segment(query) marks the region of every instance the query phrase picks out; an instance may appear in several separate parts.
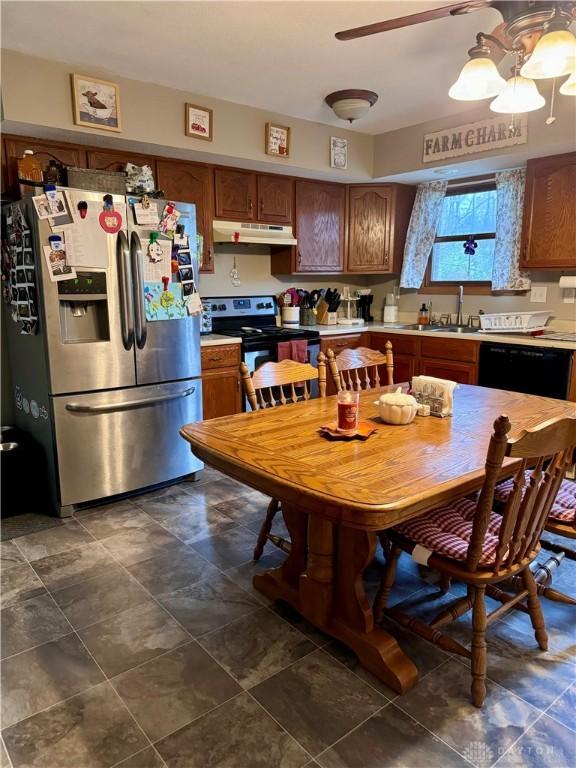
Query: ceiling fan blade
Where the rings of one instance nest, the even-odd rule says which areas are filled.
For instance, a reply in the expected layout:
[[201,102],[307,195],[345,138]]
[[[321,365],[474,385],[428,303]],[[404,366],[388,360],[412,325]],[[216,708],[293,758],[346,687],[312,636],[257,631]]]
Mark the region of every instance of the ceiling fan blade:
[[494,0],[463,0],[465,1],[410,15],[371,24],[338,32],[334,36],[339,40],[346,41],[379,33],[446,17],[452,15],[458,15],[472,12],[491,5]]

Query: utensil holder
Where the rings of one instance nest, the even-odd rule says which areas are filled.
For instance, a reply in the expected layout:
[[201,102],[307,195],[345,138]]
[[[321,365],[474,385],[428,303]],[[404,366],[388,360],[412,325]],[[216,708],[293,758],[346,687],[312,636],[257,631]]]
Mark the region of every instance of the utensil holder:
[[320,300],[317,306],[317,323],[323,325],[337,325],[337,312],[328,312],[328,304],[324,300]]
[[315,310],[307,308],[301,310],[301,321],[302,325],[307,326],[312,326],[317,324],[317,319]]
[[292,327],[294,328],[299,327],[300,322],[300,308],[296,306],[286,306],[282,308],[282,325]]

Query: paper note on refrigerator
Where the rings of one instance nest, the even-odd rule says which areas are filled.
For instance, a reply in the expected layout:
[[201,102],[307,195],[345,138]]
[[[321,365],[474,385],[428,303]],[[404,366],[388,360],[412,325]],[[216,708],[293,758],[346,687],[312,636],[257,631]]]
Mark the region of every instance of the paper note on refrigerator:
[[70,225],[64,228],[64,232],[68,262],[72,265],[79,268],[97,268],[104,269],[108,268],[108,236],[101,228],[97,220],[92,220]]
[[142,239],[144,274],[144,280],[156,283],[161,283],[164,276],[171,277],[171,273],[172,240],[165,238],[158,238],[153,241]]

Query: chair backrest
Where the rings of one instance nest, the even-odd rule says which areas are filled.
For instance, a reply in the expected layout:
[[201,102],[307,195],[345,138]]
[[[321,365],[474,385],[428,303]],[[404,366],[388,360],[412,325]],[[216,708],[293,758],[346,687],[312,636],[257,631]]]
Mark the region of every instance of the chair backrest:
[[388,386],[393,384],[393,355],[391,342],[387,341],[385,345],[385,354],[379,351],[363,347],[343,350],[337,357],[331,349],[326,352],[331,376],[338,391],[345,390],[356,390],[369,389],[373,387],[377,388],[383,384],[380,379],[379,366],[385,366]]
[[503,511],[494,561],[488,568],[494,573],[511,568],[526,558],[533,559],[549,513],[576,446],[576,418],[562,417],[550,420],[523,432],[513,440],[507,437],[511,427],[508,417],[502,414],[494,423],[494,433],[491,438],[487,455],[485,480],[479,496],[473,522],[472,535],[467,555],[467,566],[470,571],[476,571],[483,553],[484,542],[493,507],[494,492],[505,457],[521,459],[520,465],[513,479],[513,488],[508,497]]
[[310,382],[317,380],[321,398],[326,396],[326,365],[324,353],[320,352],[318,356],[318,369],[307,363],[300,363],[289,359],[278,362],[268,362],[261,366],[251,375],[244,361],[240,367],[240,374],[246,396],[252,409],[256,410],[311,399]]

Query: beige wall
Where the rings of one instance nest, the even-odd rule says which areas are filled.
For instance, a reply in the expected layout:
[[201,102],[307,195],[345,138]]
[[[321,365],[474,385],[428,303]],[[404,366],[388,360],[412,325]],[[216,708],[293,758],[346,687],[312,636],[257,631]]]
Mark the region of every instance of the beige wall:
[[[90,69],[90,75],[119,82],[123,131],[117,134],[73,125],[70,72],[84,73],[83,66],[50,61],[2,50],[2,95],[4,118],[3,130],[39,136],[38,127],[43,135],[72,141],[135,149],[184,158],[209,160],[216,163],[235,164],[274,171],[339,179],[365,180],[371,178],[373,163],[373,137],[363,134],[160,86],[152,83],[120,78],[103,69],[97,72]],[[187,137],[184,132],[184,104],[188,101],[214,109],[214,141],[208,142]],[[266,155],[264,151],[265,124],[269,121],[291,126],[290,157],[284,162]],[[329,167],[329,139],[331,135],[347,138],[349,143],[348,170],[336,171]]]

